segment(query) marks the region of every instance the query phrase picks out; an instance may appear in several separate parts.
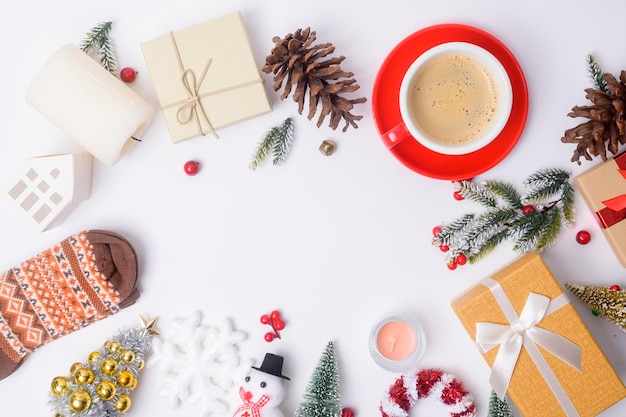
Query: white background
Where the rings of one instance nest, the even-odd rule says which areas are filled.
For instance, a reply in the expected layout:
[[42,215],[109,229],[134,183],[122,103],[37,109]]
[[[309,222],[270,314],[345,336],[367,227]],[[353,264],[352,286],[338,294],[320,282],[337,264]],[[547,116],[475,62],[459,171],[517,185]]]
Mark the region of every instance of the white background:
[[[43,62],[64,43],[79,43],[90,28],[103,21],[113,21],[112,37],[120,66],[134,66],[140,73],[132,88],[156,106],[156,98],[139,46],[140,42],[240,9],[260,68],[273,45],[271,39],[308,26],[317,32],[319,42],[333,42],[337,53],[347,57],[341,68],[353,72],[368,102],[354,110],[364,116],[357,129],[332,131],[325,123],[321,128],[297,113],[296,104],[271,91],[271,78],[265,75],[267,90],[275,109],[270,113],[220,130],[220,140],[205,136],[173,145],[159,113],[142,140],[112,168],[95,161],[91,198],[83,203],[59,226],[39,234],[6,199],[0,199],[0,267],[6,270],[81,229],[102,228],[120,232],[133,242],[139,255],[141,299],[131,308],[37,350],[15,374],[0,382],[0,414],[8,416],[46,416],[49,380],[83,358],[119,328],[137,325],[139,315],[158,317],[165,338],[170,320],[200,309],[208,321],[230,318],[237,329],[248,334],[240,353],[258,363],[268,351],[285,356],[284,373],[292,378],[282,408],[286,416],[293,415],[326,342],[334,340],[340,370],[342,403],[363,417],[377,415],[378,403],[397,375],[378,368],[368,353],[368,333],[380,316],[394,312],[410,313],[424,325],[429,345],[421,366],[440,368],[459,377],[476,398],[480,417],[487,414],[489,369],[448,304],[454,296],[518,256],[505,244],[479,263],[448,272],[441,252],[430,244],[432,227],[481,208],[452,198],[452,183],[424,177],[407,169],[386,150],[378,136],[371,110],[371,95],[377,71],[390,50],[405,37],[426,26],[454,22],[477,26],[497,36],[517,56],[527,79],[530,104],[526,127],[516,147],[500,164],[476,178],[506,180],[521,188],[522,179],[539,169],[558,166],[580,174],[600,161],[570,163],[573,146],[559,142],[563,131],[579,122],[565,116],[574,104],[587,104],[583,90],[589,86],[584,57],[591,52],[607,71],[617,75],[625,67],[622,2],[614,0],[599,3],[559,1],[515,3],[495,1],[453,1],[317,2],[153,0],[86,2],[59,0],[52,2],[12,2],[10,12],[2,13],[0,31],[3,59],[0,95],[0,181],[5,185],[23,167],[26,157],[79,150],[71,140],[24,102],[26,88]],[[562,233],[556,245],[543,255],[559,282],[567,281],[626,286],[623,270],[579,195],[575,227]],[[266,131],[289,116],[295,120],[295,144],[285,164],[277,168],[266,162],[255,172],[247,168],[251,154]],[[594,317],[582,303],[573,299],[574,305],[621,378],[626,378],[626,335],[608,321]],[[129,416],[196,416],[190,403],[172,411],[156,393],[160,383],[154,370],[145,368]],[[260,314],[279,309],[287,324],[281,341],[264,342]],[[414,408],[413,415],[448,415],[443,406],[425,401]],[[201,162],[201,171],[195,178],[184,175],[183,163],[191,158]],[[336,154],[326,158],[317,149],[325,138],[338,144]],[[584,247],[575,242],[575,233],[583,228],[591,232],[592,242]],[[606,417],[626,414],[624,400],[602,414]]]

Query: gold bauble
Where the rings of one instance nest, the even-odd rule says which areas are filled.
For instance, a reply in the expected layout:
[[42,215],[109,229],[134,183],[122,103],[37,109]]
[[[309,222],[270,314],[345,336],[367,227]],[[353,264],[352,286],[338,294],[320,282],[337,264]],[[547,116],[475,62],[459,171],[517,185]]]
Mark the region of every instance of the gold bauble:
[[143,369],[145,365],[145,362],[142,358],[137,366],[138,371]]
[[133,390],[137,387],[138,380],[137,378],[133,378],[133,379],[132,383],[128,386],[128,389]]
[[132,350],[124,350],[121,355],[121,359],[124,363],[128,364],[132,363],[135,359],[136,355],[135,354]]
[[69,391],[69,385],[68,387],[69,382],[68,378],[63,376],[59,376],[59,377],[54,378],[51,383],[51,392],[56,395],[58,396],[62,396],[63,395]]
[[102,362],[101,369],[103,373],[110,375],[114,374],[117,370],[118,366],[118,364],[116,360],[112,358],[107,358]]
[[95,377],[93,372],[90,368],[84,367],[79,367],[74,373],[74,380],[76,384],[91,384],[94,380]]
[[129,396],[125,393],[122,393],[118,398],[116,404],[115,403],[115,408],[118,412],[123,413],[127,412],[130,409],[131,405],[131,400]]
[[117,377],[117,382],[120,386],[124,387],[128,387],[132,384],[134,379],[133,374],[129,371],[125,370],[120,372]]
[[108,344],[107,348],[111,354],[119,354],[121,351],[122,350],[122,346],[120,342],[114,341]]
[[108,380],[104,380],[99,383],[96,389],[98,395],[103,401],[109,400],[114,397],[116,392],[116,388],[114,383]]
[[92,363],[96,361],[101,355],[102,354],[98,351],[93,351],[95,352],[91,352],[88,356],[88,363]]
[[83,367],[83,364],[79,362],[75,362],[77,363],[72,364],[69,370],[70,375],[73,375],[78,368]]
[[91,405],[91,398],[88,392],[82,390],[78,390],[73,392],[69,395],[68,405],[71,410],[77,413],[81,413],[87,411]]

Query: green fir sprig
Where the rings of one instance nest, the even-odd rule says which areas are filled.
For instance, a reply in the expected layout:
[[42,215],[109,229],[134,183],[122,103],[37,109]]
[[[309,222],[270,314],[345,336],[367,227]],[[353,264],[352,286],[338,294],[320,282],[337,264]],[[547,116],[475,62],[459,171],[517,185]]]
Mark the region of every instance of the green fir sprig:
[[586,59],[587,69],[594,86],[598,89],[606,93],[610,93],[607,87],[607,83],[604,77],[604,72],[601,66],[597,60],[591,54],[587,54]]
[[113,75],[117,76],[117,64],[112,43],[109,36],[112,26],[112,22],[102,22],[92,28],[81,42],[79,46],[82,51],[92,56],[97,57],[103,67]]
[[273,159],[273,165],[279,165],[284,162],[291,148],[293,141],[293,122],[291,118],[286,118],[280,126],[272,127],[266,134],[264,138],[259,144],[249,165],[250,170],[256,170],[261,163],[272,153]]
[[455,183],[455,189],[464,199],[481,204],[485,208],[481,214],[466,214],[451,223],[439,227],[432,240],[432,244],[439,247],[446,252],[446,260],[449,265],[455,265],[460,256],[465,260],[474,263],[493,251],[498,245],[508,240],[514,241],[513,250],[520,253],[532,251],[540,252],[552,246],[564,227],[568,228],[572,226],[574,218],[575,189],[570,182],[570,172],[558,169],[543,169],[529,176],[523,183],[528,191],[523,195],[511,184],[500,181],[492,180],[477,184],[465,180]]

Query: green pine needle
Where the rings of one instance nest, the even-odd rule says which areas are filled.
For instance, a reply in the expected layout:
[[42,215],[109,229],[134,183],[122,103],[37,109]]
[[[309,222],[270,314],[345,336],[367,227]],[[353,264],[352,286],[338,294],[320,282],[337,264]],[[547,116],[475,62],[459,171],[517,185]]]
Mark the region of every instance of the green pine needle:
[[598,61],[589,53],[586,58],[587,69],[594,86],[598,89],[606,93],[610,93],[607,87],[607,83],[604,77],[604,73]]
[[263,139],[258,146],[249,165],[249,169],[256,170],[265,159],[271,154],[273,154],[273,165],[280,165],[286,158],[291,148],[293,141],[293,123],[291,118],[286,118],[280,126],[273,127],[268,131]]
[[543,169],[529,176],[523,183],[527,190],[525,195],[518,192],[513,185],[500,181],[488,181],[481,184],[474,184],[468,181],[457,182],[455,186],[466,199],[482,205],[484,209],[480,215],[466,214],[449,224],[440,226],[441,230],[432,238],[432,244],[438,246],[447,245],[446,258],[447,263],[454,263],[459,254],[464,254],[470,263],[474,263],[494,250],[496,246],[507,240],[514,241],[513,250],[522,253],[532,251],[541,252],[554,244],[563,228],[573,226],[575,190],[570,181],[570,172],[559,169]]
[[109,38],[109,36],[112,26],[112,22],[102,22],[92,28],[81,42],[79,46],[82,51],[90,55],[96,55],[103,67],[112,74],[117,76],[117,64],[112,44]]

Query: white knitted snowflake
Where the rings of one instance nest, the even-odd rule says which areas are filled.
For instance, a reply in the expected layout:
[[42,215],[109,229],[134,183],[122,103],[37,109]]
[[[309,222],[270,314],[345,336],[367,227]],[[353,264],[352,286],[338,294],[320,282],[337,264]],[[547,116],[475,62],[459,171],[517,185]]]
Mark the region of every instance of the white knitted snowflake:
[[189,402],[199,409],[199,417],[206,417],[227,412],[231,406],[227,399],[227,393],[232,389],[236,382],[242,380],[249,371],[252,361],[240,359],[238,344],[246,339],[246,335],[233,329],[231,321],[225,318],[214,325],[203,324],[201,311],[195,311],[187,317],[173,319],[169,327],[160,329],[161,337],[153,339],[153,350],[149,361],[161,375],[158,396],[167,399],[172,409]]

